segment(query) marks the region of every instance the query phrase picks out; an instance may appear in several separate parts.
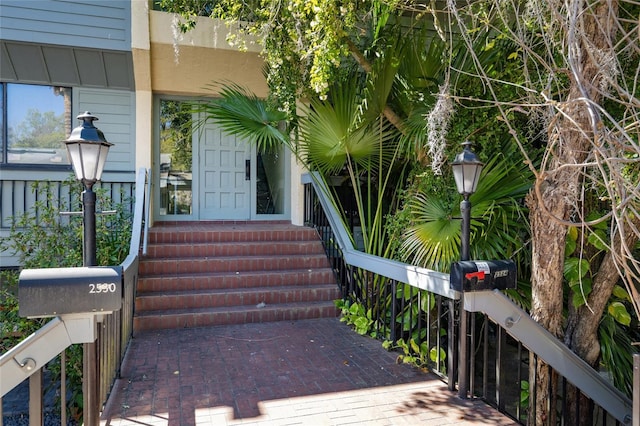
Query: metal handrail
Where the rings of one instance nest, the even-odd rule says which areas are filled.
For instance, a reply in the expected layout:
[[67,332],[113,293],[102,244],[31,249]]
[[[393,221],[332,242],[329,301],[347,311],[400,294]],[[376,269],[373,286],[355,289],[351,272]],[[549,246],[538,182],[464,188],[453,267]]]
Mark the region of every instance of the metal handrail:
[[[630,424],[632,420],[633,402],[613,386],[565,345],[532,319],[529,314],[516,305],[498,290],[464,292],[464,309],[470,312],[481,312],[504,329],[530,351],[552,367],[561,375],[623,424]],[[460,293],[449,288],[449,275],[443,273],[382,258],[355,250],[343,221],[330,198],[328,189],[323,179],[317,174],[305,174],[302,178],[302,184],[312,185],[335,236],[335,242],[342,252],[345,263],[410,285],[425,290],[453,299],[460,299]],[[634,386],[634,393],[638,391]]]
[[536,322],[524,311],[498,290],[493,291],[465,292],[464,307],[468,312],[481,312],[487,315],[495,322],[505,328],[508,333],[537,355],[600,406],[604,408],[619,421],[626,425],[632,420],[632,401],[599,375],[594,369],[545,329]]
[[102,325],[102,329],[112,333],[112,339],[104,339],[99,337],[99,349],[102,355],[100,359],[109,361],[104,366],[104,373],[100,375],[98,398],[99,404],[105,402],[110,391],[112,383],[119,374],[120,367],[133,331],[133,311],[138,272],[138,262],[141,245],[146,248],[146,238],[148,230],[148,214],[150,201],[148,197],[151,182],[150,171],[144,168],[140,168],[136,176],[135,200],[133,215],[129,254],[121,264],[123,277],[124,290],[122,307],[119,312],[106,317]]
[[[146,249],[148,233],[149,213],[149,192],[151,180],[151,174],[149,169],[142,168],[137,172],[135,197],[136,201],[134,211],[132,229],[132,235],[130,245],[129,256],[133,255],[137,256],[139,252],[142,242],[143,254],[146,254]],[[138,203],[137,200],[144,200],[144,203]]]
[[319,201],[336,236],[337,243],[342,251],[346,263],[354,267],[360,268],[413,286],[450,299],[456,300],[460,299],[460,292],[450,289],[449,282],[449,275],[444,273],[429,269],[407,264],[378,256],[367,254],[355,249],[348,232],[334,204],[328,198],[329,191],[325,182],[317,175],[303,174],[302,179],[302,184],[312,184],[318,195]]

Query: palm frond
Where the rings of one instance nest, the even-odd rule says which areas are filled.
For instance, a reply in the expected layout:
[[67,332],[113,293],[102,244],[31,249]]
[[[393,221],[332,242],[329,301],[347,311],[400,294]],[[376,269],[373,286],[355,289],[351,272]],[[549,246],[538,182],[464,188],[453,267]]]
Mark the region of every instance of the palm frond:
[[220,98],[207,102],[195,104],[194,112],[203,113],[204,119],[200,122],[203,124],[208,121],[214,121],[221,127],[224,132],[244,138],[257,145],[258,150],[265,152],[272,152],[284,144],[290,147],[291,143],[287,134],[279,129],[280,124],[287,118],[285,113],[271,108],[266,101],[249,92],[238,85],[233,83],[222,87]]
[[[522,202],[530,187],[530,180],[526,166],[511,164],[505,157],[496,157],[485,166],[476,192],[471,196],[471,256],[476,259],[501,259],[512,258],[522,247],[528,231],[526,216],[526,208]],[[450,263],[459,259],[460,247],[460,214],[459,205],[450,206],[443,194],[418,194],[407,203],[413,225],[406,230],[402,247],[405,258],[410,259],[423,266],[444,271],[448,270]]]
[[460,235],[460,220],[451,218],[451,209],[442,198],[427,195],[419,192],[408,202],[408,208],[411,210],[414,226],[408,228],[403,236],[402,251],[407,259],[411,259],[413,263],[442,271],[448,270],[450,263],[459,257]]
[[390,129],[389,124],[384,122],[377,128],[363,119],[360,101],[355,85],[346,84],[334,89],[330,100],[314,100],[300,120],[300,149],[314,167],[325,173],[338,173],[349,162],[370,170],[379,164],[384,165],[392,161],[394,150],[393,142],[394,134]]

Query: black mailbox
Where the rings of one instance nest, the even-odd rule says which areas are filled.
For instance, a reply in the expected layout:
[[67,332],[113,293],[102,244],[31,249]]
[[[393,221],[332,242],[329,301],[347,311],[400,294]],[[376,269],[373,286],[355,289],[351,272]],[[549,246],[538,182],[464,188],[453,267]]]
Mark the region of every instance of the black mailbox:
[[490,261],[462,261],[456,262],[451,265],[450,278],[450,288],[462,292],[495,289],[501,289],[516,288],[517,278],[516,266],[514,262],[509,260],[494,260]]
[[122,267],[86,267],[64,268],[29,269],[22,270],[19,277],[19,315],[23,317],[45,317],[76,313],[96,313],[117,311],[121,308],[123,291],[122,286]]

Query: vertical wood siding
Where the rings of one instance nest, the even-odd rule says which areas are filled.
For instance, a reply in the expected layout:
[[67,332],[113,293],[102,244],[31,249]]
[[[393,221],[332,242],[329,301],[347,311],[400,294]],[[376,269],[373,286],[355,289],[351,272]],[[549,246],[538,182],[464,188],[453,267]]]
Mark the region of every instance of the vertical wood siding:
[[[134,92],[81,88],[74,89],[73,98],[74,106],[73,111],[76,116],[85,111],[89,111],[99,119],[94,124],[104,133],[106,140],[114,144],[110,149],[104,171],[135,171],[135,96]],[[79,125],[80,121],[74,119],[72,127]]]

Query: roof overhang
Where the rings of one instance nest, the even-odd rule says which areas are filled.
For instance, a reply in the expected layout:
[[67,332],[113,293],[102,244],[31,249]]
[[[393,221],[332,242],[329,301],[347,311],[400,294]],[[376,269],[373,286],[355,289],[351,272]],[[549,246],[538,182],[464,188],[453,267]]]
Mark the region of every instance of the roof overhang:
[[78,86],[130,90],[134,90],[133,65],[131,52],[123,51],[93,49],[64,46],[36,44],[2,40],[0,44],[0,80],[7,82],[56,85],[61,86]]

